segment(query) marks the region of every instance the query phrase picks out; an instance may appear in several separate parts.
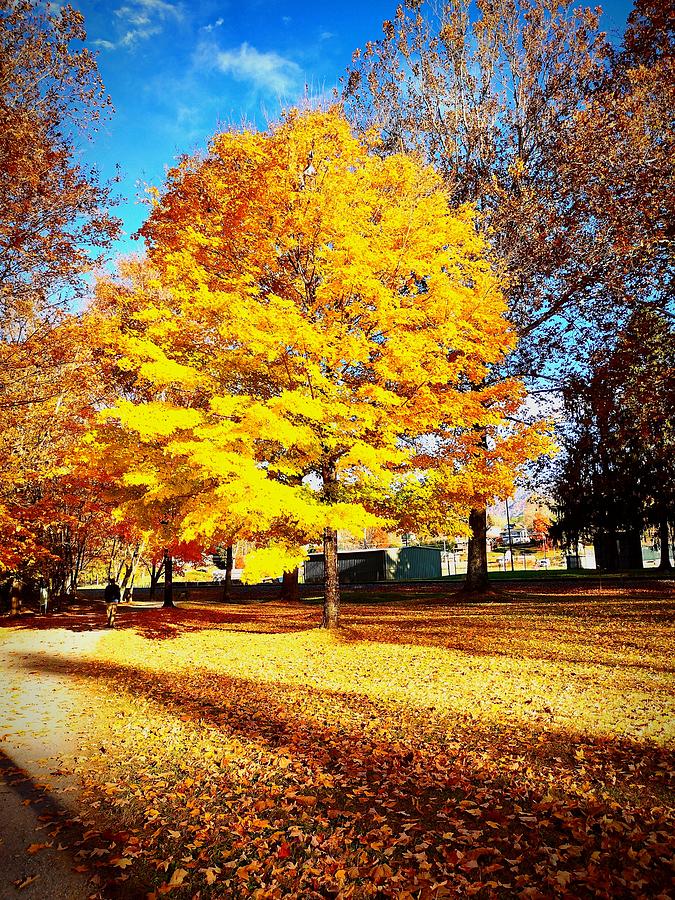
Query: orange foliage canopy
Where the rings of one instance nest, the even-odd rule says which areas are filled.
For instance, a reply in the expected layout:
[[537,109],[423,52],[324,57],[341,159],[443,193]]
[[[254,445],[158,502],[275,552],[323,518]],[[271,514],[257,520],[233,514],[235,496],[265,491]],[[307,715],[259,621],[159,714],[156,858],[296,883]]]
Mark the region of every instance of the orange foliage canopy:
[[[109,106],[92,53],[80,45],[86,38],[82,15],[71,7],[40,3],[35,0],[18,0],[0,5],[0,237],[0,330],[12,340],[24,340],[36,327],[28,321],[37,313],[43,319],[83,288],[82,274],[90,271],[96,256],[119,231],[119,221],[110,216],[110,185],[100,185],[96,170],[87,170],[77,160],[75,133],[84,134]],[[0,357],[0,379],[4,361]]]
[[248,558],[249,578],[278,573],[304,558],[303,546],[329,528],[356,532],[388,522],[415,528],[455,527],[473,501],[510,491],[517,464],[545,449],[546,441],[537,430],[506,428],[507,418],[522,402],[523,387],[515,381],[486,385],[485,374],[514,344],[501,292],[485,260],[470,208],[452,210],[435,173],[411,156],[376,157],[353,135],[339,110],[292,114],[267,133],[225,133],[215,137],[206,158],[186,158],[171,172],[144,229],[152,268],[135,262],[122,269],[123,280],[100,282],[95,310],[110,365],[125,389],[92,438],[92,452],[113,459],[126,485],[135,490],[134,502],[171,506],[174,526],[183,539],[212,544],[243,535],[266,547]]
[[120,224],[109,214],[110,186],[100,184],[96,170],[87,170],[78,160],[76,133],[81,137],[109,106],[91,52],[81,45],[86,37],[82,15],[71,7],[26,0],[0,3],[0,298],[0,571],[48,572],[57,585],[66,567],[77,574],[83,539],[102,512],[99,484],[92,492],[89,472],[83,480],[66,475],[65,460],[83,427],[96,388],[82,367],[82,345],[75,320],[63,315],[63,309],[84,287],[83,277],[117,232]]

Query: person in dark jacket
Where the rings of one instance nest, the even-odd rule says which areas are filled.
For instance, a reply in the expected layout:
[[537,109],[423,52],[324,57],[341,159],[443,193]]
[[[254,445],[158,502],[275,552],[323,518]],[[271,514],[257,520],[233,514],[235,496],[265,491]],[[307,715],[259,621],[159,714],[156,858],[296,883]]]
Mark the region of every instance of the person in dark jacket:
[[104,597],[106,605],[107,619],[107,626],[111,628],[115,628],[115,621],[117,609],[121,597],[120,588],[114,579],[111,578],[104,591]]

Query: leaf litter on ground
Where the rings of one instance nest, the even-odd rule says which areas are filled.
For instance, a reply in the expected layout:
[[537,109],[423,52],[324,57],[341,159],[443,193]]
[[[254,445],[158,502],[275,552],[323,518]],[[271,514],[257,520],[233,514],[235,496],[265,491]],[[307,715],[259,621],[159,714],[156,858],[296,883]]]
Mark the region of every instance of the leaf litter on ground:
[[[94,655],[83,661],[34,655],[31,667],[63,666],[87,709],[89,741],[75,764],[86,785],[81,803],[86,831],[77,848],[81,859],[100,879],[100,896],[130,896],[269,897],[668,897],[673,887],[673,738],[672,601],[618,595],[485,605],[416,604],[344,607],[345,630],[337,636],[307,626],[321,614],[303,604],[221,607],[194,604],[191,609],[146,613],[134,624],[106,635]],[[169,623],[168,639],[159,639],[163,622]]]

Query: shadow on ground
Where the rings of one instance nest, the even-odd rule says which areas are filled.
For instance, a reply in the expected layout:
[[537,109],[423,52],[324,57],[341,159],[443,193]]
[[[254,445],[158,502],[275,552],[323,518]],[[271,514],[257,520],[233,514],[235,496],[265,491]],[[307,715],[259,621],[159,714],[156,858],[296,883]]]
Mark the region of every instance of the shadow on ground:
[[[675,672],[672,654],[672,623],[675,619],[675,589],[653,582],[641,590],[614,588],[597,595],[570,593],[568,585],[556,586],[544,585],[535,599],[531,584],[512,592],[510,603],[463,603],[456,599],[443,601],[405,594],[395,603],[387,605],[343,601],[341,642],[382,641],[385,634],[387,643],[436,647],[483,656],[499,656],[557,661],[668,673]],[[146,639],[163,641],[210,629],[262,634],[295,633],[321,626],[321,607],[311,602],[284,603],[275,600],[223,604],[194,601],[181,603],[174,609],[140,604],[120,605],[116,627],[120,631],[132,630]],[[105,606],[99,601],[86,601],[46,616],[26,614],[16,618],[0,618],[0,627],[36,630],[105,631]]]
[[[480,724],[429,718],[428,710],[416,717],[394,703],[377,703],[361,694],[256,682],[196,671],[184,677],[122,665],[73,661],[36,653],[21,660],[28,669],[64,673],[82,682],[90,681],[128,697],[130,710],[138,697],[166,716],[167,736],[185,728],[197,745],[206,733],[224,762],[203,763],[203,769],[180,770],[180,760],[170,757],[139,764],[150,723],[127,721],[125,735],[110,731],[119,752],[107,771],[108,779],[135,783],[137,799],[125,815],[132,815],[147,857],[158,858],[172,847],[167,831],[156,824],[184,817],[187,802],[196,833],[207,835],[206,853],[244,865],[259,859],[251,873],[277,880],[282,894],[290,889],[297,896],[334,896],[338,883],[330,872],[353,870],[351,880],[368,877],[380,886],[381,897],[397,896],[417,885],[446,882],[451,896],[511,896],[527,888],[531,897],[655,897],[669,888],[671,873],[667,858],[672,846],[672,822],[662,807],[673,766],[672,753],[629,741],[589,741],[564,731],[484,730]],[[312,863],[318,856],[329,878],[322,883]],[[249,896],[240,882],[227,896]],[[232,739],[240,749],[225,762]],[[158,814],[146,825],[150,801]],[[164,787],[157,791],[156,761]]]
[[[37,819],[39,831],[35,831],[32,845],[35,849],[29,855],[26,844],[18,862],[25,875],[15,889],[31,896],[68,898],[98,896],[111,900],[134,900],[147,895],[151,887],[134,875],[121,883],[117,879],[120,870],[113,861],[120,856],[129,836],[127,832],[108,829],[101,832],[91,828],[91,824],[60,803],[45,784],[36,782],[27,771],[17,765],[9,754],[0,749],[0,780],[22,801],[19,810],[3,820],[2,829],[6,845],[12,843],[12,834],[29,834]],[[103,856],[90,857],[85,867],[83,861],[102,839],[107,842],[110,851]],[[49,852],[64,854],[66,859],[56,864]],[[4,875],[8,875],[11,863],[8,858],[2,868]],[[31,879],[36,879],[35,888]]]

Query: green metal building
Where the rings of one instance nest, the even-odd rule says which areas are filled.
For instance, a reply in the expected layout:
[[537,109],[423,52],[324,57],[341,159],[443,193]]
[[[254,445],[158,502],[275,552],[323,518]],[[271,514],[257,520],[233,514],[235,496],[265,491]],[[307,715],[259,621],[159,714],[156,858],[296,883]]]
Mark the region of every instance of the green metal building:
[[[393,548],[380,548],[338,552],[339,581],[343,584],[391,581],[426,580],[441,577],[441,549],[416,546]],[[304,583],[322,583],[324,576],[324,554],[311,554],[304,565]]]

